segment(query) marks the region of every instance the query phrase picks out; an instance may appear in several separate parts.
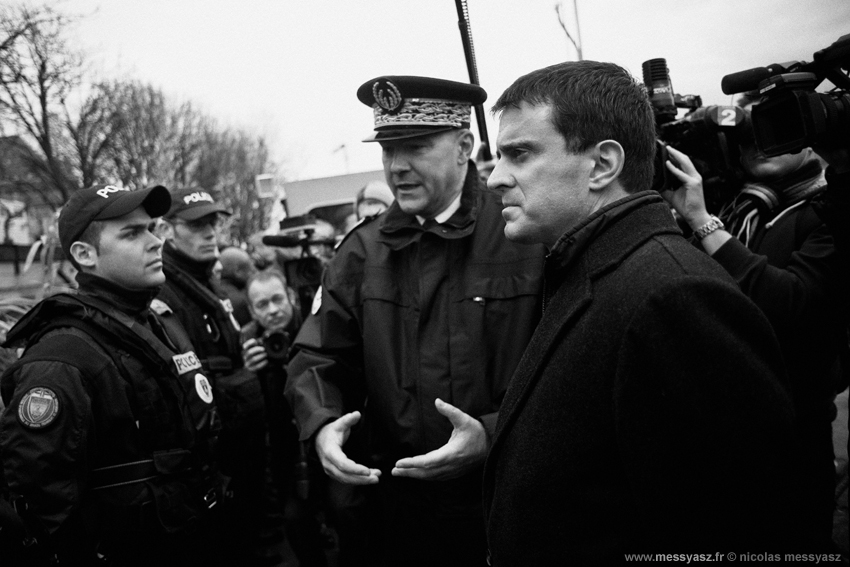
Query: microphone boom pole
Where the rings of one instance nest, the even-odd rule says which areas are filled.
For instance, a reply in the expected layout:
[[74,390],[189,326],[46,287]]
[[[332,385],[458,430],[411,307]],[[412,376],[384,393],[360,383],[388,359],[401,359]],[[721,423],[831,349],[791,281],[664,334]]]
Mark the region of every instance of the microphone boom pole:
[[[480,86],[478,75],[471,29],[469,22],[468,8],[465,0],[455,0],[459,20],[458,21],[466,62],[470,80],[470,83]],[[481,142],[481,153],[484,160],[489,161],[493,158],[489,146],[489,141],[483,104],[477,104],[475,107]]]

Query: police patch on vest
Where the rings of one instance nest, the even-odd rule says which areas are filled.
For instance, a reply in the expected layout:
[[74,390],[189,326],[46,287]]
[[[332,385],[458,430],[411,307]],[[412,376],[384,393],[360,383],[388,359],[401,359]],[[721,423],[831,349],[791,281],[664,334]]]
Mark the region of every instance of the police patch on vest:
[[321,307],[322,301],[322,287],[320,286],[317,290],[313,300],[311,308],[311,312],[313,315],[317,314]]
[[211,385],[205,376],[198,372],[195,376],[195,382],[196,390],[200,398],[205,402],[209,404],[213,401],[213,395]]
[[25,426],[32,429],[39,429],[45,427],[54,421],[59,412],[59,401],[57,395],[51,389],[38,387],[29,390],[23,397],[18,408],[18,418],[20,423]]
[[183,374],[192,370],[196,370],[201,368],[201,363],[193,351],[188,352],[183,354],[179,354],[172,357],[176,367],[178,374]]

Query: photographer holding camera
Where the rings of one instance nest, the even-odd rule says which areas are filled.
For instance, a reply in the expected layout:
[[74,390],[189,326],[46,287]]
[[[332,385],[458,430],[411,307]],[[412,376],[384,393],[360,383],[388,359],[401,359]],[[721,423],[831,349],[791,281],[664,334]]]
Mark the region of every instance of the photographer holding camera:
[[[813,202],[826,188],[823,167],[812,149],[769,157],[760,151],[747,128],[740,140],[741,165],[749,181],[739,193],[720,210],[720,219],[707,211],[701,177],[688,156],[670,146],[666,167],[683,185],[661,194],[691,228],[703,249],[735,278],[741,288],[763,311],[771,323],[782,348],[791,382],[803,452],[801,463],[804,478],[800,493],[806,503],[807,525],[811,526],[811,543],[821,549],[828,549],[831,541],[835,478],[831,423],[835,416],[834,396],[842,388],[839,355],[847,347],[845,334],[847,295],[841,284],[841,259],[836,250],[832,234],[818,215]],[[749,118],[751,100],[741,100]]]
[[301,318],[295,306],[295,292],[288,287],[284,274],[271,268],[251,275],[245,286],[252,321],[242,328],[243,354],[247,368],[258,375],[262,387],[268,423],[268,436],[267,449],[272,477],[271,503],[284,515],[285,525],[290,544],[300,564],[305,567],[326,566],[319,526],[307,504],[308,488],[306,453],[301,446],[291,410],[282,395],[287,376],[285,367],[292,338],[300,326]]

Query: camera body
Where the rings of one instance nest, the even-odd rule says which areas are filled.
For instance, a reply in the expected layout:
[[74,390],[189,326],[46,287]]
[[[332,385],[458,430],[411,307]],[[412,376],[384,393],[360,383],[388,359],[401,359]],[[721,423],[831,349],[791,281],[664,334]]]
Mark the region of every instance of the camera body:
[[[703,185],[708,206],[718,205],[743,186],[744,175],[739,165],[738,139],[744,136],[747,128],[745,111],[737,106],[703,105],[699,95],[679,95],[674,92],[665,59],[659,58],[643,62],[643,78],[656,120],[656,131],[659,141],[659,150],[656,154],[655,173],[652,188],[658,191],[674,189],[677,183],[665,166],[667,155],[665,147],[668,143],[689,156],[703,179]],[[677,120],[678,109],[686,109],[687,113]]]
[[282,330],[267,330],[261,337],[257,337],[257,342],[265,348],[268,360],[273,363],[279,363],[286,362],[290,346],[290,340],[288,334]]
[[[846,73],[850,68],[850,33],[841,37],[828,47],[813,54],[813,62],[791,62],[743,71],[725,76],[721,85],[723,92],[729,94],[755,90],[765,100],[753,106],[752,117],[755,139],[758,149],[767,156],[795,153],[807,147],[833,149],[850,147],[850,81]],[[836,86],[831,92],[823,93],[814,91],[827,78]]]

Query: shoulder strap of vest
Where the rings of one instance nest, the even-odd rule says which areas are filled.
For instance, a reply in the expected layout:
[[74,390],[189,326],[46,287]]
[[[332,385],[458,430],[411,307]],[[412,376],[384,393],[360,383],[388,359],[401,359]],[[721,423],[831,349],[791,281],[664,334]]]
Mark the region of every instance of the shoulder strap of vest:
[[[99,313],[116,323],[114,330],[122,334],[125,340],[121,342],[122,348],[142,358],[170,368],[173,357],[176,353],[170,350],[154,333],[137,322],[130,316],[116,309],[101,299],[91,296],[74,296],[73,298],[83,305],[96,309]],[[115,342],[115,338],[104,330],[95,330],[98,326],[90,323],[85,325],[89,328],[73,324],[76,318],[70,317],[65,320],[65,326],[77,326],[106,346]],[[51,323],[47,328],[56,328],[55,324]]]
[[[96,366],[98,360],[93,356],[79,356],[88,350],[95,349],[101,352],[103,356],[109,358],[118,367],[125,379],[123,367],[115,357],[114,352],[103,339],[103,333],[96,330],[94,326],[72,317],[59,317],[54,319],[31,340],[24,356],[12,364],[5,370],[4,374],[11,374],[23,365],[35,361],[55,361],[70,365],[80,370],[83,374],[92,376],[99,370]],[[90,341],[81,336],[68,333],[57,337],[58,343],[53,343],[49,348],[43,348],[44,343],[40,341],[41,337],[52,330],[70,327],[77,328],[90,338]]]
[[205,311],[210,311],[217,312],[221,310],[220,298],[211,290],[186,273],[172,262],[165,262],[163,268],[169,281],[182,289],[203,307]]
[[170,261],[166,261],[162,267],[168,281],[179,288],[194,301],[198,303],[205,313],[213,318],[215,324],[222,330],[232,326],[235,333],[222,332],[228,352],[231,356],[236,356],[241,351],[238,339],[234,340],[234,335],[238,335],[239,327],[232,313],[226,312],[222,299],[215,293]]

